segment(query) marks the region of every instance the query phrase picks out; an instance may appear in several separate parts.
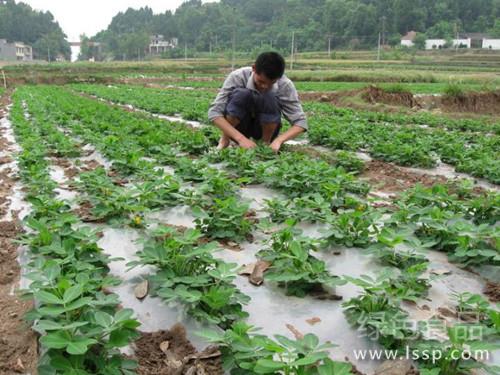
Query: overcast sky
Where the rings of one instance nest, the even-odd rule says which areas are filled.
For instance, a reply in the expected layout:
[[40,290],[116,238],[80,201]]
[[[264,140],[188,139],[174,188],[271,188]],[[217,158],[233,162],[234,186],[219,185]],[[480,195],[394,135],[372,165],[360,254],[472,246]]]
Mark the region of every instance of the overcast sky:
[[58,0],[20,0],[30,5],[34,8],[38,10],[50,11],[66,33],[70,41],[79,41],[79,35],[84,33],[90,36],[107,27],[111,21],[112,17],[120,11],[125,11],[128,7],[137,8],[148,6],[153,9],[154,13],[159,13],[169,10],[175,10],[185,0],[86,0],[82,1]]

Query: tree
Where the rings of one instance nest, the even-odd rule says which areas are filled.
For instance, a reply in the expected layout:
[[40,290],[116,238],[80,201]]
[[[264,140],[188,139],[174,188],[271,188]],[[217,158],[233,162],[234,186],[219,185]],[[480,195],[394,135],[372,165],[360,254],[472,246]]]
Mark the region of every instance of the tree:
[[500,19],[496,19],[496,20],[493,26],[489,31],[492,37],[499,38],[500,38]]
[[[155,15],[150,8],[129,9],[116,15],[107,29],[100,32],[90,40],[102,41],[106,52],[118,59],[134,57],[133,49],[145,41],[144,35],[160,34],[169,39],[175,37],[179,40],[179,51],[172,51],[172,55],[183,52],[185,46],[196,51],[230,51],[234,32],[237,50],[252,52],[266,45],[289,52],[292,32],[295,33],[297,46],[300,51],[315,50],[326,50],[329,37],[335,47],[371,48],[377,43],[378,35],[382,30],[382,20],[385,16],[385,38],[392,45],[399,44],[399,37],[409,31],[416,31],[421,34],[419,47],[424,49],[423,32],[430,37],[443,39],[455,37],[456,31],[496,32],[496,22],[500,17],[500,0],[286,0],[222,0],[218,2],[203,2],[199,0],[190,0],[185,2],[174,11]],[[136,39],[132,35],[142,35]]]
[[416,48],[421,50],[425,49],[426,41],[427,37],[425,33],[417,33],[417,34],[413,42]]
[[56,56],[61,55],[68,59],[71,57],[71,50],[65,34],[50,12],[41,12],[33,10],[29,5],[22,3],[17,3],[13,0],[4,0],[0,2],[0,37],[12,41],[19,41],[33,46],[34,57],[41,59],[48,59],[49,51],[54,60]]
[[428,29],[426,33],[429,38],[444,39],[453,38],[454,36],[454,26],[449,22],[445,21],[441,21],[436,24],[430,28]]

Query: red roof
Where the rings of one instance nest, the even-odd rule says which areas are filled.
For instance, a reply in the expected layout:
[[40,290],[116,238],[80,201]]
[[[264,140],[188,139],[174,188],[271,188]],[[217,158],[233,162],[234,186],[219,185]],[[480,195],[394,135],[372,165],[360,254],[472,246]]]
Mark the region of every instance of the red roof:
[[408,40],[413,41],[415,38],[417,34],[415,31],[409,31],[406,35],[401,38],[401,40]]

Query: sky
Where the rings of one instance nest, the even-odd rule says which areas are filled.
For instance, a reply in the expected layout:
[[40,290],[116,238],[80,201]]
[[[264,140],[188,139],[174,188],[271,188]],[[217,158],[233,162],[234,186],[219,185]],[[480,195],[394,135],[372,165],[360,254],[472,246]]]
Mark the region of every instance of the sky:
[[148,6],[153,9],[153,13],[161,13],[167,10],[175,10],[185,0],[87,0],[83,1],[57,0],[20,0],[37,10],[50,11],[58,22],[68,37],[68,40],[74,42],[79,41],[79,36],[83,33],[90,36],[107,27],[113,18],[118,12],[123,11],[130,7],[137,8]]

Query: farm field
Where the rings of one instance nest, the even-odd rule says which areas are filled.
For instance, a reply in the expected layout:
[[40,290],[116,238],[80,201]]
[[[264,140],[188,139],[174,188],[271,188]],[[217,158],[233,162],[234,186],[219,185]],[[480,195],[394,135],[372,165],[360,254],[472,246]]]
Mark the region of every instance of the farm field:
[[[346,82],[296,81],[296,89],[300,91],[325,92],[361,89],[370,85],[370,82]],[[449,85],[448,83],[400,83],[396,84],[392,83],[380,83],[376,86],[386,89],[393,89],[406,90],[415,94],[443,94]],[[213,76],[209,81],[204,77],[199,77],[203,80],[195,81],[191,80],[167,81],[168,85],[180,87],[206,88],[213,89],[219,89],[222,77]],[[475,90],[478,91],[489,88],[487,84],[477,84],[465,84],[461,85],[464,90],[471,91]],[[491,84],[491,88],[498,87]]]
[[[442,111],[419,110],[380,102],[344,107],[329,96],[335,91],[363,89],[371,81],[345,82],[307,80],[308,71],[296,71],[306,79],[296,82],[309,120],[310,132],[275,155],[264,145],[248,152],[234,147],[217,152],[218,131],[207,123],[206,112],[224,75],[219,72],[200,73],[166,72],[160,83],[130,71],[107,76],[106,83],[65,81],[61,84],[18,85],[0,93],[0,215],[2,258],[2,327],[6,350],[0,352],[0,373],[62,374],[363,374],[440,375],[500,373],[500,192],[500,120],[495,109],[469,113],[454,111],[455,101]],[[413,94],[447,94],[448,82],[418,82],[376,83],[383,94],[396,94],[401,88]],[[410,360],[395,361],[357,356],[370,351],[389,350],[398,358],[410,352]],[[463,92],[484,90],[484,82],[475,79],[459,86]],[[487,67],[469,74],[491,74]]]

